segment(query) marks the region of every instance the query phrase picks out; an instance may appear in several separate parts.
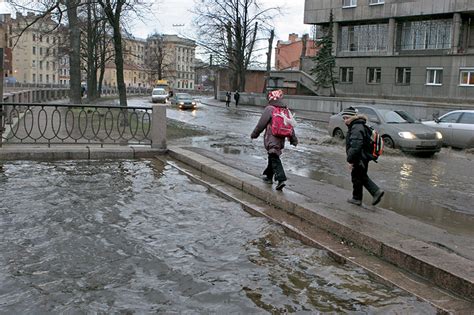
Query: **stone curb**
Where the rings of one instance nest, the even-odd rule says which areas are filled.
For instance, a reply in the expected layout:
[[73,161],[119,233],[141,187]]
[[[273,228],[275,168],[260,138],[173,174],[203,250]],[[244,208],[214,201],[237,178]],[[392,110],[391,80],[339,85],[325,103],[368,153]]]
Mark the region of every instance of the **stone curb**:
[[78,145],[74,146],[70,145],[58,146],[49,148],[44,146],[34,146],[23,145],[19,146],[5,146],[0,149],[0,160],[58,160],[105,159],[126,159],[151,158],[160,154],[165,154],[168,150],[154,149],[148,147],[132,146],[124,146],[106,147],[102,148],[97,146],[82,146]]
[[190,151],[180,148],[170,148],[168,154],[173,158],[245,192],[298,217],[330,233],[349,241],[383,259],[401,268],[418,275],[428,280],[441,288],[446,289],[471,301],[474,301],[474,266],[472,261],[444,251],[427,243],[401,234],[395,231],[390,231],[385,228],[375,226],[369,227],[361,225],[356,225],[346,222],[331,209],[324,209],[320,205],[300,194],[287,190],[283,193],[276,193],[255,177]]

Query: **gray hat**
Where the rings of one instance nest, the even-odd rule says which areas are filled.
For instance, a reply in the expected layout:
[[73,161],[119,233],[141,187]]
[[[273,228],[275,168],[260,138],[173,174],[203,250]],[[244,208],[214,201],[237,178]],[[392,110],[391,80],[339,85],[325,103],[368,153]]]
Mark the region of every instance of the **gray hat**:
[[349,108],[344,109],[341,114],[343,115],[341,116],[354,116],[358,114],[356,109],[352,107],[347,107]]

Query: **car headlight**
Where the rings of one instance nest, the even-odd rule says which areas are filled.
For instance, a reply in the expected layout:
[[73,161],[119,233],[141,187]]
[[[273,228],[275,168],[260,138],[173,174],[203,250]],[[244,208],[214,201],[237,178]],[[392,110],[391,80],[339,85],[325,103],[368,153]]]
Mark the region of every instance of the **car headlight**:
[[438,139],[442,139],[443,138],[442,134],[438,131],[436,133],[436,138]]
[[192,105],[196,105],[196,102],[192,102]]
[[414,134],[410,132],[399,132],[398,134],[401,138],[408,139],[416,139],[416,138],[415,134]]
[[184,102],[179,102],[179,105],[184,105]]

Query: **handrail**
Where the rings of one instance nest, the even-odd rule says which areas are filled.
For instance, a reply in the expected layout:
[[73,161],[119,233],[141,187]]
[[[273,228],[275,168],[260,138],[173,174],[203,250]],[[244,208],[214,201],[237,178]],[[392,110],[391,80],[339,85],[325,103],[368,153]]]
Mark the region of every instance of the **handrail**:
[[105,144],[132,144],[151,145],[151,124],[153,108],[149,106],[144,107],[132,106],[126,107],[114,105],[69,104],[3,103],[4,112],[2,142],[8,144],[16,143],[29,144],[45,144],[49,146],[53,144],[94,144],[103,146]]

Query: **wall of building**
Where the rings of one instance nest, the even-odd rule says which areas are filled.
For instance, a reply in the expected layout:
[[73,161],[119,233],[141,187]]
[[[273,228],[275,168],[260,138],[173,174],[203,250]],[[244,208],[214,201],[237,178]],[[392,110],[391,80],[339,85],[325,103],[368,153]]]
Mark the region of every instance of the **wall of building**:
[[305,0],[304,24],[313,24],[328,23],[330,11],[333,11],[335,22],[344,21],[352,21],[369,20],[375,17],[385,19],[392,17],[405,17],[459,12],[474,11],[474,1],[468,0],[384,0],[384,4],[376,5],[369,5],[369,0],[357,0],[357,6],[354,8],[342,8],[342,0]]
[[[297,34],[290,34],[288,41],[283,41],[279,40],[275,49],[275,70],[284,70],[288,69],[295,70],[300,70],[300,60],[303,47],[303,39],[299,38]],[[306,49],[305,56],[315,56],[317,51],[315,46],[314,41],[308,38],[306,42]]]

